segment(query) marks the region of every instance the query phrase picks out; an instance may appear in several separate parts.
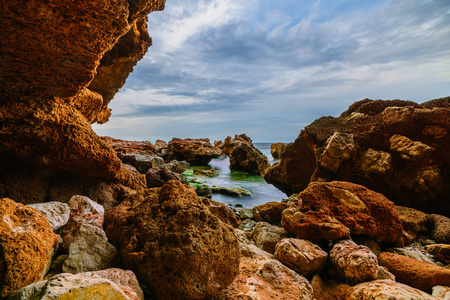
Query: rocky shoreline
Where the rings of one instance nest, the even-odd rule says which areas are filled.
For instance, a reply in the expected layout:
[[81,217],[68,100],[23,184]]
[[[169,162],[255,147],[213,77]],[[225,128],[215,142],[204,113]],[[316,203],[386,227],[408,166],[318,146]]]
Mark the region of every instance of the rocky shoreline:
[[[450,295],[450,98],[435,99],[421,104],[398,100],[363,100],[355,103],[339,117],[322,117],[305,128],[293,143],[273,146],[281,160],[272,166],[245,134],[213,143],[206,139],[174,139],[170,141],[137,142],[97,136],[90,124],[107,122],[110,114],[108,104],[151,44],[146,25],[147,13],[164,8],[164,1],[62,1],[40,2],[3,1],[1,5],[0,84],[0,299],[310,299],[448,299]],[[288,195],[286,200],[268,203],[234,213],[227,205],[208,199],[209,191],[183,175],[189,164],[205,164],[222,155],[228,155],[232,169],[260,175]]]

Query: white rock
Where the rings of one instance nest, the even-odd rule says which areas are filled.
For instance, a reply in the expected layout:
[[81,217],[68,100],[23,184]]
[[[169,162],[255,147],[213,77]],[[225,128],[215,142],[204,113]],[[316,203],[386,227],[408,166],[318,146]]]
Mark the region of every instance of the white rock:
[[48,202],[44,203],[29,204],[28,206],[36,209],[40,212],[46,217],[49,222],[51,226],[53,231],[54,231],[65,225],[67,223],[70,216],[70,210],[69,206],[65,203],[57,202]]
[[79,195],[74,195],[76,196],[72,196],[68,203],[69,206],[72,211],[81,212],[90,212],[94,214],[99,214],[103,216],[104,216],[104,207],[96,202],[85,196]]
[[112,267],[118,263],[119,259],[119,253],[117,249],[109,243],[108,243],[106,235],[104,231],[98,227],[87,224],[82,224],[79,230],[69,248],[69,256],[63,264],[62,268],[64,272],[71,273],[77,273],[100,270]]

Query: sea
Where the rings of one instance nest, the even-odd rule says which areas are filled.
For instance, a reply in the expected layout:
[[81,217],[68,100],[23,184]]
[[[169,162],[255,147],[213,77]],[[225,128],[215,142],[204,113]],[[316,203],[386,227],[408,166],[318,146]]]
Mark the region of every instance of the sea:
[[[211,178],[198,177],[197,180],[201,181],[210,186],[237,187],[243,188],[251,192],[252,197],[243,197],[239,198],[227,196],[219,194],[213,194],[212,199],[219,202],[235,207],[252,208],[257,205],[275,201],[279,202],[288,196],[272,185],[267,183],[261,175],[251,175],[243,172],[230,170],[230,163],[228,157],[221,158],[213,159],[209,164],[209,168],[215,169],[219,174],[219,176]],[[255,147],[261,151],[269,160],[272,165],[275,161],[270,152],[270,147],[272,143],[253,143]]]

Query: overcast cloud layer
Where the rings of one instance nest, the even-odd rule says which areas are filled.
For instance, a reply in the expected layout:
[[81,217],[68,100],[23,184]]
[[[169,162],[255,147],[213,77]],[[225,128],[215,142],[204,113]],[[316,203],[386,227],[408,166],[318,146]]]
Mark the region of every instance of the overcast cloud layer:
[[427,1],[407,0],[386,1],[334,0],[323,1],[285,0],[276,1],[262,0],[167,0],[165,11],[150,13],[148,25],[153,44],[144,59],[140,61],[122,89],[111,103],[112,116],[107,124],[93,126],[96,133],[125,139],[146,140],[208,137],[214,140],[223,139],[228,135],[246,133],[256,142],[293,141],[302,128],[321,116],[328,115],[337,116],[354,102],[365,98],[378,99],[403,99],[421,102],[450,95],[450,0]]

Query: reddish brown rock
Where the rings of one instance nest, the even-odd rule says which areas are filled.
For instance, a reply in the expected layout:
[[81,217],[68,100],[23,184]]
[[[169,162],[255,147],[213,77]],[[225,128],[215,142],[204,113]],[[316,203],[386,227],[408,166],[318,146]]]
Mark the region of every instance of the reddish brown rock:
[[241,222],[240,218],[232,211],[230,207],[222,203],[212,200],[208,198],[203,198],[202,200],[203,204],[207,207],[210,213],[219,218],[222,222],[231,226],[234,228],[240,227],[239,226]]
[[390,272],[394,274],[397,281],[430,293],[432,288],[437,285],[450,286],[450,270],[442,267],[439,267],[433,264],[419,261],[402,255],[392,253],[384,252],[378,256],[379,264],[388,268]]
[[45,216],[35,209],[17,203],[10,199],[4,198],[0,200],[0,243],[0,297],[4,297],[17,289],[42,279],[47,269],[50,265],[52,256],[58,245],[58,236],[54,234],[50,225]]
[[234,139],[229,136],[225,139],[223,143],[219,141],[217,144],[230,159],[230,169],[235,170],[243,171],[248,173],[259,174],[264,175],[266,169],[270,167],[270,163],[265,155],[262,154],[253,144],[251,139],[245,134],[235,135]]
[[274,160],[275,159],[280,159],[282,154],[288,145],[288,143],[273,143],[275,144],[271,144],[271,154]]
[[283,210],[287,208],[289,206],[285,203],[277,202],[269,202],[264,204],[256,206],[253,209],[253,215],[256,220],[260,222],[267,222],[273,224],[279,224],[281,221],[282,214]]
[[405,244],[408,244],[415,240],[419,232],[426,232],[427,230],[425,226],[428,220],[428,215],[420,211],[411,208],[400,206],[396,206],[398,212],[402,223],[403,229],[403,237]]
[[202,139],[185,139],[173,138],[168,144],[169,150],[170,148],[169,160],[176,160],[180,161],[184,160],[193,165],[206,165],[210,162],[212,158],[216,158],[222,155],[222,151],[218,148],[214,146],[210,143],[210,140],[206,138]]
[[137,141],[123,140],[105,136],[101,137],[100,138],[113,148],[117,153],[133,153],[137,152],[142,153],[140,152],[146,153],[153,154],[155,150],[155,147],[151,142],[147,141]]
[[300,238],[309,240],[336,239],[348,237],[350,233],[355,234],[363,234],[371,237],[378,241],[382,241],[394,243],[401,243],[402,225],[394,204],[382,195],[357,184],[345,182],[312,182],[309,187],[298,195],[298,202],[293,203],[283,212],[282,225],[285,229],[295,234]]
[[[445,200],[450,193],[450,134],[450,116],[449,97],[426,102],[420,105],[410,101],[392,100],[394,101],[372,100],[366,99],[355,103],[337,118],[323,116],[304,128],[295,141],[286,148],[280,162],[268,169],[265,177],[266,181],[273,184],[287,194],[297,193],[306,188],[310,181],[328,181],[337,180],[357,183],[382,194],[399,205],[415,208],[428,213],[432,212],[450,215],[450,202]],[[342,136],[353,137],[354,146],[343,139],[336,139],[335,147],[331,147],[331,137]],[[332,149],[351,150],[335,153],[328,150]]]
[[437,214],[433,214],[429,216],[430,226],[430,230],[431,238],[437,242],[440,243],[450,244],[450,218],[447,217],[442,215]]
[[127,268],[131,268],[136,274],[158,299],[202,299],[211,297],[230,284],[238,273],[240,253],[237,240],[232,228],[211,214],[195,193],[193,189],[184,185],[177,181],[170,181],[160,189],[150,189],[129,198],[110,212],[106,219],[105,224],[107,235],[112,242],[120,247],[123,265]]
[[[0,153],[2,168],[0,174],[4,187],[0,189],[1,195],[11,195],[14,188],[4,178],[27,167],[27,173],[37,172],[43,175],[42,186],[35,198],[47,199],[50,194],[45,194],[57,178],[69,181],[70,177],[90,177],[88,188],[95,182],[119,183],[135,189],[145,188],[145,178],[128,170],[123,166],[113,150],[94,133],[90,125],[94,121],[105,122],[108,116],[107,104],[128,75],[133,64],[142,57],[150,43],[145,26],[145,15],[155,10],[162,9],[165,0],[151,1],[137,1],[115,0],[111,2],[99,1],[56,1],[19,3],[15,0],[0,4],[0,18],[3,24],[0,33],[5,42],[0,45],[0,79],[2,83],[0,90]],[[36,182],[23,177],[21,193]],[[106,89],[102,91],[90,83],[94,80]]]
[[450,262],[450,245],[448,244],[432,244],[434,245],[429,245],[425,247],[426,250],[433,255],[443,263],[449,266]]

